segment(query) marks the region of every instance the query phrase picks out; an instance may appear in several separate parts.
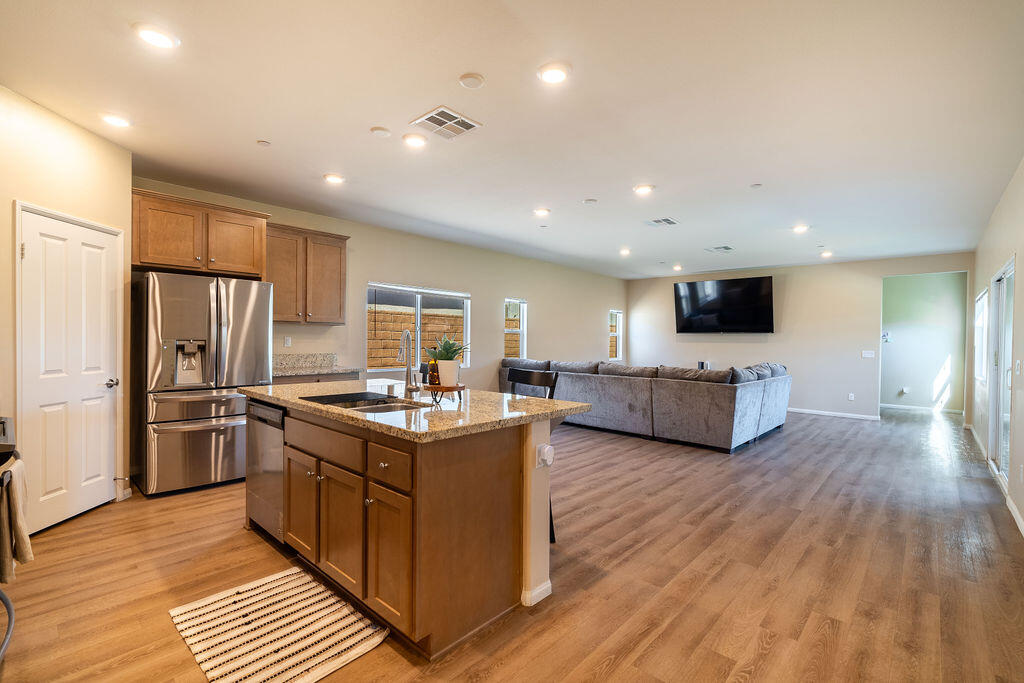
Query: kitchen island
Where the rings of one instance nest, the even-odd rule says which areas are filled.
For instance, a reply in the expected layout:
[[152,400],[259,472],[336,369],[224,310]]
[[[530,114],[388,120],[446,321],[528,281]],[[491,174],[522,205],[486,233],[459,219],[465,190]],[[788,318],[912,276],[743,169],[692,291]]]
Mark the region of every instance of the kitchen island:
[[[550,420],[590,410],[590,404],[525,397],[477,390],[445,395],[436,406],[424,390],[404,398],[404,385],[387,379],[246,387],[241,389],[256,409],[261,403],[283,411],[283,501],[279,530],[265,529],[293,548],[311,565],[388,624],[426,657],[435,658],[519,604],[532,605],[549,595],[549,464],[541,457],[549,440]],[[267,486],[267,477],[249,477],[246,487]]]

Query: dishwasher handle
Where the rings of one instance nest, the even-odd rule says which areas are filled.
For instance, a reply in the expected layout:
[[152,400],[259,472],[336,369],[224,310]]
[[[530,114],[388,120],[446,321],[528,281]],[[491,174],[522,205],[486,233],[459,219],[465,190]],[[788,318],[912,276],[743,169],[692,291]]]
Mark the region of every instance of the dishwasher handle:
[[248,419],[267,424],[278,429],[283,429],[284,410],[282,409],[249,400],[247,405],[246,414]]

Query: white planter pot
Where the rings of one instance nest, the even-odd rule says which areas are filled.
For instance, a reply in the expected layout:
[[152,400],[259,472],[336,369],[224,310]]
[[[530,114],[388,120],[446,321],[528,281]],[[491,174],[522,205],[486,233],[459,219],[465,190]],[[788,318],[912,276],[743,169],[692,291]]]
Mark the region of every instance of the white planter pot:
[[454,386],[458,384],[459,372],[459,361],[455,360],[437,360],[439,379],[441,386]]

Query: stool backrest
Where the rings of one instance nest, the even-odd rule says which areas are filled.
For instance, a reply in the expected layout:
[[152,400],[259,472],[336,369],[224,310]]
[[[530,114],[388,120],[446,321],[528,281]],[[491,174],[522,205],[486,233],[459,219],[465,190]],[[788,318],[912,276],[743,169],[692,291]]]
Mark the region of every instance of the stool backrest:
[[547,398],[552,398],[557,380],[557,372],[548,371],[528,370],[517,368],[509,368],[508,379],[512,392],[516,394],[516,385],[522,384],[547,388]]

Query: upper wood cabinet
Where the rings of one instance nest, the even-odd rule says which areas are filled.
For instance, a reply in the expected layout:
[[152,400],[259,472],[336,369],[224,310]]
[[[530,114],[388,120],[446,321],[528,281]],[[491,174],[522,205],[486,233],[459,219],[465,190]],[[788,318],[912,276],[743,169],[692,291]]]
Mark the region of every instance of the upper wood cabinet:
[[264,273],[266,240],[266,214],[187,200],[135,188],[133,195],[132,263],[141,266],[261,277]]
[[267,226],[267,271],[265,279],[274,284],[274,320],[278,322],[294,322],[340,324],[345,323],[346,253],[348,237],[274,224]]

